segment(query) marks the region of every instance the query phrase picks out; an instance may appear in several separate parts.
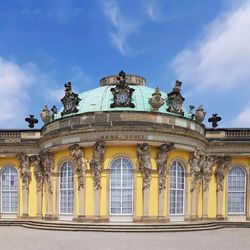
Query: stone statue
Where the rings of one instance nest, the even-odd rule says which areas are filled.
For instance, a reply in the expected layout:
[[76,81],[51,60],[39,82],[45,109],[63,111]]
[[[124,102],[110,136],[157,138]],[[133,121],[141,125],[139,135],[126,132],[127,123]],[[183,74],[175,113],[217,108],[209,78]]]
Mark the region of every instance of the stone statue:
[[43,121],[45,125],[50,122],[51,116],[50,111],[47,105],[45,105],[40,115],[40,116]]
[[85,183],[86,165],[86,163],[83,150],[82,150],[78,144],[75,144],[69,147],[69,148],[71,156],[74,158],[77,164],[76,173],[77,171],[78,179],[78,189],[79,191],[82,187],[84,190]]
[[75,94],[72,90],[71,82],[69,82],[64,85],[65,87],[65,95],[61,100],[62,104],[63,102],[64,109],[61,113],[62,116],[66,114],[79,112],[76,106],[78,105],[81,99],[78,96],[78,94]]
[[203,106],[201,104],[196,110],[195,116],[195,120],[200,123],[202,123],[204,121],[206,113],[204,110]]
[[33,116],[35,115],[30,114],[30,117],[25,118],[25,121],[29,123],[28,127],[30,128],[34,128],[35,124],[39,123],[38,122],[38,120]]
[[213,156],[207,155],[206,154],[205,163],[203,166],[202,172],[203,188],[204,191],[208,190],[210,179],[211,181],[212,171],[212,167],[214,163],[215,160]]
[[160,107],[164,104],[164,100],[161,96],[162,94],[160,92],[158,86],[155,90],[154,94],[153,92],[151,99],[150,97],[148,103],[150,104],[152,111],[158,111]]
[[145,190],[149,188],[150,187],[150,183],[152,171],[152,166],[150,160],[150,148],[148,144],[146,143],[142,143],[144,144],[138,144],[137,147],[137,154],[139,162],[139,168],[142,172],[143,176],[143,190]]
[[196,149],[192,156],[190,160],[191,167],[191,171],[192,181],[191,191],[194,191],[196,186],[197,182],[201,182],[202,180],[202,170],[204,166],[205,162],[205,153],[200,149]]
[[223,155],[225,156],[217,156],[217,161],[216,159],[217,164],[216,171],[215,170],[215,175],[217,179],[217,191],[223,191],[224,185],[224,176],[225,178],[224,171],[225,169],[230,166],[231,162],[231,157],[229,156]]
[[97,190],[101,189],[101,183],[100,185],[101,177],[101,171],[103,167],[104,158],[105,150],[105,142],[101,141],[97,141],[93,146],[93,156],[91,161],[90,162],[90,167],[92,171],[93,174],[94,188]]
[[212,127],[215,128],[218,126],[218,122],[222,120],[222,118],[217,115],[219,114],[213,114],[211,115],[213,116],[208,119],[209,120],[207,121],[212,123]]
[[30,160],[27,154],[25,153],[18,153],[17,156],[17,158],[20,164],[19,166],[21,179],[22,179],[22,187],[24,190],[28,190],[29,186],[29,184],[31,177],[30,164]]
[[40,153],[41,163],[43,168],[44,178],[44,179],[47,183],[48,187],[48,191],[52,193],[52,174],[54,167],[52,154],[47,151],[44,151]]
[[35,175],[36,183],[36,188],[37,192],[38,192],[42,191],[42,187],[44,176],[43,165],[42,167],[41,161],[41,157],[38,155],[34,155],[30,157],[31,162],[34,164],[35,168],[34,175]]
[[52,115],[51,116],[53,122],[55,118],[55,114],[56,115],[58,111],[56,106],[54,104],[52,108],[51,109]]
[[182,82],[181,82],[177,80],[174,87],[172,92],[168,93],[167,105],[169,106],[167,110],[169,112],[171,112],[179,114],[184,115],[184,113],[182,109],[182,106],[185,99],[180,93],[181,89]]
[[167,166],[168,152],[169,152],[174,149],[174,143],[165,143],[167,144],[162,144],[159,148],[156,161],[157,163],[157,167],[159,178],[159,193],[161,193],[165,188],[166,190],[166,182]]

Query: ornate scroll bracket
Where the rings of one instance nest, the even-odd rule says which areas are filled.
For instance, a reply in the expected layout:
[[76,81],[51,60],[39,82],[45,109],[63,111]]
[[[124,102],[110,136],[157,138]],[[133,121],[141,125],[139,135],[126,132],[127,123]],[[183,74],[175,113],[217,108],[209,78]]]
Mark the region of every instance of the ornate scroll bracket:
[[91,161],[90,162],[90,168],[92,172],[94,181],[94,187],[96,190],[100,190],[101,188],[101,171],[103,167],[104,158],[105,150],[105,142],[101,141],[97,142],[93,145],[93,156]]
[[146,143],[142,143],[144,144],[138,144],[137,147],[137,154],[139,162],[139,169],[142,173],[143,177],[143,190],[149,189],[150,185],[152,171],[152,167],[150,159],[150,146]]
[[167,165],[168,153],[175,148],[174,143],[165,143],[167,144],[162,144],[159,148],[159,150],[157,154],[157,158],[156,160],[157,164],[157,168],[159,177],[159,193],[166,189],[166,177],[168,169],[167,170]]
[[28,190],[29,188],[29,183],[31,179],[30,163],[30,159],[26,153],[22,153],[22,152],[17,154],[17,158],[20,164],[19,166],[21,179],[22,179],[22,187],[24,190]]
[[120,107],[127,107],[134,108],[135,106],[133,102],[132,104],[132,95],[135,90],[135,89],[129,87],[127,81],[125,72],[121,71],[119,74],[118,78],[117,76],[118,83],[115,88],[111,88],[110,90],[112,93],[114,98],[114,102],[110,105],[111,108]]
[[84,154],[84,152],[80,147],[78,144],[75,144],[71,146],[70,145],[69,150],[71,155],[75,160],[77,164],[76,173],[77,171],[78,179],[78,189],[79,191],[82,187],[83,190],[85,186],[85,182],[86,166],[86,162]]

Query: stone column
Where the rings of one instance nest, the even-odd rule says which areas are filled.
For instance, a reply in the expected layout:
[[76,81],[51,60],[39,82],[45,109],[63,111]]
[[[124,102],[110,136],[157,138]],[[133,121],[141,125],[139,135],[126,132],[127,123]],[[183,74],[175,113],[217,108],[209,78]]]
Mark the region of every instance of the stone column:
[[217,156],[217,165],[215,173],[216,178],[217,182],[217,213],[216,218],[219,219],[223,219],[223,213],[222,209],[223,205],[223,201],[224,183],[224,176],[225,178],[224,172],[227,167],[231,164],[231,157],[227,156]]
[[27,154],[23,153],[19,153],[17,154],[17,158],[19,161],[19,165],[20,175],[22,182],[22,207],[23,209],[21,217],[25,217],[24,218],[28,217],[28,210],[29,192],[29,183],[31,178],[30,163],[30,159]]
[[34,174],[36,182],[36,186],[37,204],[37,212],[36,216],[39,218],[42,218],[42,199],[43,181],[43,168],[41,162],[41,158],[39,155],[35,155],[30,157],[31,161],[34,165]]
[[191,219],[196,219],[197,217],[197,212],[196,214],[197,210],[197,203],[196,205],[197,197],[197,192],[196,188],[192,189],[191,190]]
[[103,167],[104,158],[105,152],[105,143],[101,141],[97,142],[93,145],[93,155],[92,159],[90,163],[90,167],[92,172],[93,178],[94,199],[94,220],[99,221],[100,219],[100,206],[101,186],[101,171]]
[[139,169],[142,173],[143,183],[143,220],[148,220],[149,214],[149,202],[150,188],[150,184],[152,171],[152,167],[150,159],[150,146],[146,143],[142,143],[144,144],[138,144],[137,147],[137,153],[139,164]]
[[40,154],[41,163],[45,185],[45,193],[46,207],[46,211],[45,218],[48,219],[55,219],[55,217],[57,216],[53,215],[53,173],[54,167],[53,158],[52,154],[47,151],[45,151]]
[[214,156],[208,155],[206,155],[205,159],[205,163],[202,170],[202,184],[203,194],[203,198],[202,205],[203,203],[202,219],[207,219],[208,217],[208,207],[209,189],[209,184],[211,179],[212,173],[212,167],[214,163],[215,159]]
[[167,165],[168,153],[172,150],[174,149],[174,144],[172,143],[164,144],[162,144],[159,148],[157,155],[157,159],[156,160],[157,164],[158,178],[158,204],[158,219],[161,220],[165,220],[167,219],[165,213],[164,215],[164,211],[166,200],[166,180],[167,172],[169,172],[169,169],[167,169]]
[[202,215],[202,219],[207,219],[208,217],[208,199],[209,191],[207,188],[205,191],[203,187],[203,208]]
[[86,168],[86,162],[83,149],[77,144],[75,144],[69,147],[69,148],[71,156],[73,157],[76,162],[77,168],[76,166],[76,170],[78,177],[78,194],[79,208],[79,212],[78,219],[81,221],[83,221],[85,217],[85,188]]

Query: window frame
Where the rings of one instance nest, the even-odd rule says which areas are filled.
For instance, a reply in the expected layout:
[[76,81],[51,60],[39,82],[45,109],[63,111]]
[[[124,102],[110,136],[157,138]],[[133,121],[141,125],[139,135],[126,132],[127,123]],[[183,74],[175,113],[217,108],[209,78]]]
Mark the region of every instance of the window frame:
[[[6,167],[5,165],[1,171],[1,206],[1,214],[5,215],[6,214],[14,215],[18,214],[19,206],[19,175],[17,170],[15,166],[11,165],[7,165]],[[7,169],[12,169],[15,171],[16,175],[16,179],[17,183],[16,188],[17,186],[16,190],[11,190],[11,186],[10,181],[11,183],[11,178],[9,178],[9,190],[4,190],[3,187],[3,177],[4,171]],[[3,211],[3,192],[8,192],[8,200],[9,198],[8,207],[9,209],[12,208],[10,199],[11,201],[9,194],[15,192],[16,192],[16,202],[17,206],[16,207],[16,211],[12,212],[13,211]],[[8,173],[9,177],[10,176],[12,175]]]
[[[247,207],[246,208],[247,202],[247,172],[245,168],[240,165],[234,165],[236,166],[232,166],[228,171],[227,178],[227,212],[229,216],[234,215],[246,215]],[[230,171],[234,170],[232,169],[237,169],[237,168],[241,169],[244,173],[244,191],[231,191],[229,192],[229,177]],[[244,193],[244,202],[243,206],[244,210],[243,212],[229,212],[229,193],[240,193]]]
[[[74,165],[72,161],[68,160],[62,163],[59,170],[59,183],[58,181],[59,189],[59,217],[62,216],[73,217],[74,213],[75,205],[75,186],[74,169]],[[61,202],[62,198],[61,191],[73,191],[72,204],[72,213],[69,213],[61,212],[61,207],[62,209]],[[61,185],[62,181],[61,174],[62,170],[65,164],[67,164],[67,166],[71,165],[72,171],[73,183],[72,188],[68,188],[69,181],[69,177],[68,172],[65,171],[67,174],[66,182],[67,188],[63,188],[62,190]],[[67,205],[67,209],[69,208]]]
[[[170,167],[169,190],[169,215],[172,216],[184,216],[185,214],[185,195],[186,189],[185,184],[186,186],[185,173],[186,173],[185,170],[184,165],[178,160],[173,160],[171,163]],[[182,209],[182,213],[175,213],[171,213],[171,190],[175,191],[175,193],[178,191],[182,191],[183,194],[181,195],[183,196],[182,203],[183,204]],[[183,173],[183,183],[178,183],[178,174],[176,174],[175,178],[175,182],[176,188],[178,185],[179,184],[183,184],[183,189],[178,188],[173,189],[172,187],[171,189],[171,184],[172,178],[171,173],[173,166],[174,163],[177,168],[178,163],[182,169]],[[175,195],[175,203],[176,205],[178,201],[177,196],[178,195]],[[175,212],[176,212],[178,206],[177,206],[174,208]]]
[[[122,155],[115,158],[111,161],[109,169],[110,169],[110,181],[109,186],[110,190],[109,199],[109,214],[111,217],[115,217],[117,216],[121,217],[123,216],[125,217],[130,216],[128,217],[133,216],[134,212],[134,166],[133,162],[127,157]],[[121,161],[121,166],[120,183],[119,181],[120,185],[119,187],[112,187],[112,172],[113,164],[120,159]],[[129,187],[123,187],[123,165],[122,161],[126,159],[129,163],[131,167],[131,186]],[[112,190],[121,190],[120,200],[121,202],[120,211],[122,211],[118,214],[119,213],[112,213]],[[123,198],[122,191],[124,190],[130,190],[131,194],[131,209],[132,209],[131,213],[124,213],[122,212],[123,208],[122,204]]]

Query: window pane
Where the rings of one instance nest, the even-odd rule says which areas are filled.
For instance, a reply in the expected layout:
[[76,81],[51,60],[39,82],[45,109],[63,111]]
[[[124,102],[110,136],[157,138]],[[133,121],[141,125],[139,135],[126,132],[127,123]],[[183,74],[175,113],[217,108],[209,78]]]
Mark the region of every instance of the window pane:
[[110,198],[111,196],[110,205],[110,211],[112,215],[132,214],[133,212],[133,169],[132,165],[130,161],[124,158],[119,158],[112,162],[111,168],[110,166],[111,171],[110,180],[111,193]]
[[185,175],[183,166],[179,162],[175,161],[174,161],[171,166],[170,169],[170,214],[183,214],[184,212],[184,179]]
[[2,180],[1,184],[2,192],[2,212],[5,213],[17,213],[18,205],[18,174],[15,168],[11,166],[7,166],[2,172]]
[[229,170],[228,177],[228,213],[245,213],[245,205],[246,193],[245,189],[246,175],[244,169],[240,167],[234,167]]
[[73,214],[74,204],[74,175],[73,166],[71,162],[65,162],[61,168],[60,173],[60,213],[67,214]]

